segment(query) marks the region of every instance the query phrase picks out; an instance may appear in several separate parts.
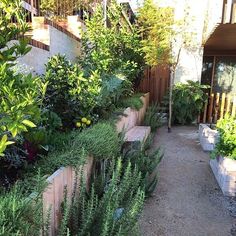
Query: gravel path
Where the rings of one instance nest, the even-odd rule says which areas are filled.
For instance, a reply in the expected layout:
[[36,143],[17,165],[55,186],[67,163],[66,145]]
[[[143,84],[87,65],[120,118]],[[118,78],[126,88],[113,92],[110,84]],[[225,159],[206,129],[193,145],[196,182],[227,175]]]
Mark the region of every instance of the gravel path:
[[164,150],[165,155],[158,169],[159,175],[159,183],[152,197],[147,200],[140,221],[140,226],[142,235],[147,236],[226,236],[231,235],[231,230],[235,220],[230,214],[229,209],[234,200],[223,196],[216,182],[209,166],[209,154],[203,152],[198,141],[198,133],[196,127],[174,127],[171,133],[167,133],[167,128],[161,128],[157,133],[154,140],[154,147],[162,146]]

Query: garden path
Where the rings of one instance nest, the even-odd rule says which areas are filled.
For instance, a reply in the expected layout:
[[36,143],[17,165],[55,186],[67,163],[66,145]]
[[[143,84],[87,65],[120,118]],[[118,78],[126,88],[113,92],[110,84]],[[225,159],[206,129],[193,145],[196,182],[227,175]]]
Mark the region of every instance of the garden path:
[[223,196],[216,182],[209,166],[209,154],[203,152],[198,141],[198,132],[197,127],[172,127],[172,133],[167,133],[167,128],[161,128],[155,136],[154,143],[154,147],[162,146],[164,150],[165,155],[158,169],[159,181],[158,185],[151,198],[146,201],[143,213],[140,220],[140,227],[143,236],[226,236],[231,235],[231,230],[235,220],[230,212],[233,208],[231,204],[235,204],[234,200]]

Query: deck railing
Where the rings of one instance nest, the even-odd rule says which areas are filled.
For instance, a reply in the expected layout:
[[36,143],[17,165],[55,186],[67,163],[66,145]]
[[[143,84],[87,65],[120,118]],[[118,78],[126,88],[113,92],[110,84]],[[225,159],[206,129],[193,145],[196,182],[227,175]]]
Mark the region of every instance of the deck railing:
[[230,114],[231,116],[235,116],[236,114],[236,94],[233,95],[224,93],[211,93],[208,98],[208,99],[205,104],[203,113],[202,113],[200,118],[200,122],[205,123],[216,123],[220,118],[224,118],[226,114]]

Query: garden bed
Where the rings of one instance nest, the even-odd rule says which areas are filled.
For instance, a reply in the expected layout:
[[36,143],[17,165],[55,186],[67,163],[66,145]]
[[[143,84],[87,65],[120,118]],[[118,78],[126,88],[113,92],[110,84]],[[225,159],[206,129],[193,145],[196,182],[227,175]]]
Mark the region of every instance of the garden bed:
[[229,158],[221,157],[221,156],[214,159],[210,160],[210,164],[211,168],[220,187],[222,191],[225,196],[235,196],[236,194],[236,160],[234,160]]
[[[72,197],[73,191],[79,188],[80,184],[80,180],[76,178],[76,172],[73,167],[62,167],[54,172],[51,176],[47,178],[48,186],[43,194],[43,202],[45,215],[50,210],[50,226],[49,235],[52,236],[57,235],[58,230],[61,219],[61,205],[64,199],[64,192],[66,187],[67,193],[67,197],[70,203]],[[130,108],[126,108],[123,116],[120,116],[116,124],[116,129],[118,133],[123,131],[127,131],[140,124],[141,124],[144,118],[146,110],[149,104],[149,93],[147,93],[141,97],[143,103],[143,107],[137,111],[137,110]],[[86,164],[83,166],[84,176],[86,187],[88,190],[94,161],[92,157],[88,157]],[[77,176],[79,176],[78,172]]]
[[210,127],[208,124],[199,124],[199,135],[200,143],[204,151],[213,151],[218,138],[218,131],[211,128]]

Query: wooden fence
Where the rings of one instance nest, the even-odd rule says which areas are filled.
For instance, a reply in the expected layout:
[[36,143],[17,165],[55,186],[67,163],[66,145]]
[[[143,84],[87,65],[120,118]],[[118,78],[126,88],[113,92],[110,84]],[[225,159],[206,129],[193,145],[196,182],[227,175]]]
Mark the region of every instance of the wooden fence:
[[236,95],[226,95],[225,93],[219,94],[221,93],[211,93],[209,97],[205,104],[204,108],[204,112],[202,113],[200,118],[200,122],[205,123],[216,123],[218,119],[223,118],[224,118],[227,113],[233,116],[235,116],[236,114]]
[[154,102],[161,103],[168,90],[170,82],[170,70],[169,66],[157,66],[150,68],[146,68],[144,72],[144,77],[141,81],[137,89],[140,92],[150,92],[150,102]]

